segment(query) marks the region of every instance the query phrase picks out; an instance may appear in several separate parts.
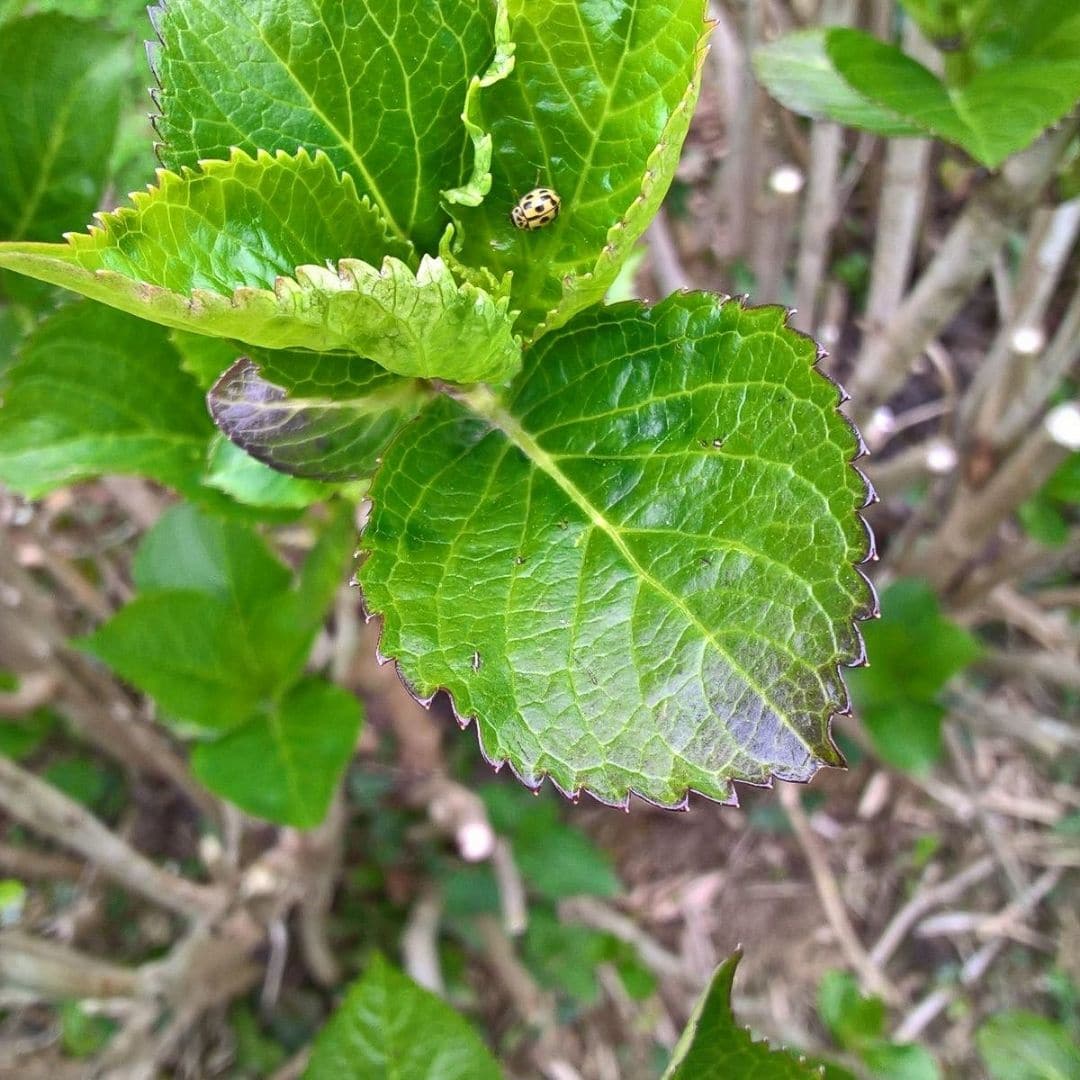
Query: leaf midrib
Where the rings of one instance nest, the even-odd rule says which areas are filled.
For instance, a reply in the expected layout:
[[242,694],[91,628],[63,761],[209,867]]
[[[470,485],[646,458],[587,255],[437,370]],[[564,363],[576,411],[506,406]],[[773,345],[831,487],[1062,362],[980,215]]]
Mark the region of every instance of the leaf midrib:
[[524,454],[534,467],[545,473],[586,516],[593,526],[604,534],[639,578],[659,593],[694,626],[777,718],[798,739],[812,757],[817,757],[817,752],[760,684],[716,637],[710,628],[663,582],[650,573],[640,562],[622,536],[618,527],[601,512],[559,467],[555,458],[547,452],[507,409],[504,401],[485,386],[479,386],[455,395],[458,400],[477,415],[489,421]]
[[375,200],[398,239],[408,241],[408,236],[391,211],[379,187],[350,138],[345,135],[323,110],[307,87],[302,83],[285,58],[280,55],[266,37],[261,27],[242,4],[239,9],[248,20],[256,36],[278,63],[287,76],[308,103],[316,116],[326,125],[328,130],[338,139],[341,146],[348,154],[362,175],[371,197]]

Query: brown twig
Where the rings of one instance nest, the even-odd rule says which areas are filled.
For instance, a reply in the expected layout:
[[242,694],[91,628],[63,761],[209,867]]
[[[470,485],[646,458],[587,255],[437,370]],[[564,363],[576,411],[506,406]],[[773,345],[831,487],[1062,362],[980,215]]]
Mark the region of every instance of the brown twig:
[[803,809],[798,788],[781,782],[778,786],[780,802],[787,813],[797,840],[809,865],[823,910],[845,955],[866,989],[881,996],[886,1002],[894,1005],[902,1002],[902,995],[868,954],[853,927],[834,875],[829,867],[827,859]]
[[224,898],[219,889],[196,884],[160,868],[132,848],[79,804],[8,759],[0,757],[0,805],[11,817],[49,839],[78,853],[119,883],[150,900],[188,918],[208,918],[219,911]]

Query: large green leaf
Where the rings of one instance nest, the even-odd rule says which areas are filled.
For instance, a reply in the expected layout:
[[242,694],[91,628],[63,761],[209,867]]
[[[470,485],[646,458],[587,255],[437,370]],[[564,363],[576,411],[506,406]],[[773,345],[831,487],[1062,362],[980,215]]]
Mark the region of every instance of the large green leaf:
[[[537,336],[545,326],[558,326],[578,310],[601,299],[634,242],[651,220],[671,181],[696,98],[706,39],[702,0],[615,0],[609,3],[581,3],[577,0],[510,0],[511,36],[516,48],[513,72],[472,101],[469,120],[493,136],[492,190],[480,206],[455,208],[461,259],[469,266],[513,273],[512,306],[522,312],[518,327],[526,335]],[[510,209],[537,181],[555,189],[562,197],[562,214],[552,225],[534,232],[520,232],[510,223]]]
[[506,298],[496,299],[469,284],[459,285],[442,261],[424,256],[415,272],[400,258],[412,258],[409,247],[387,235],[384,218],[367,200],[358,197],[349,174],[339,175],[327,157],[259,153],[253,158],[237,150],[228,161],[206,161],[201,172],[159,173],[159,187],[131,196],[135,206],[99,216],[100,226],[87,234],[69,235],[67,244],[0,244],[0,265],[64,287],[164,325],[277,349],[297,348],[360,354],[399,374],[458,381],[505,380],[519,365],[519,349],[511,337]]
[[97,304],[81,303],[66,307],[41,324],[21,348],[19,362],[11,369],[0,420],[0,481],[32,498],[83,478],[108,473],[138,473],[182,489],[195,490],[199,485],[206,446],[213,433],[196,382],[179,368],[179,358],[163,329]]
[[679,805],[691,788],[717,799],[732,799],[732,780],[807,779],[823,763],[841,760],[828,735],[829,719],[848,703],[837,665],[861,659],[861,639],[852,621],[873,609],[872,591],[854,565],[868,554],[867,532],[856,512],[867,502],[866,482],[850,465],[860,446],[849,424],[836,413],[838,390],[815,370],[815,345],[786,327],[784,312],[693,294],[675,296],[651,310],[632,303],[595,309],[542,339],[504,400],[483,389],[436,401],[391,444],[370,491],[374,509],[361,543],[368,556],[358,575],[369,609],[385,616],[381,652],[396,659],[404,677],[422,699],[447,688],[462,719],[476,718],[483,752],[494,762],[508,762],[530,787],[549,774],[563,791],[587,790],[607,802],[623,803],[633,791],[664,805]]
[[12,21],[0,27],[0,143],[0,239],[52,239],[64,229],[82,226],[98,205],[106,182],[109,159],[119,120],[121,92],[128,68],[127,51],[116,36],[96,27],[58,15],[45,15]]
[[226,157],[231,147],[293,151],[298,147],[325,151],[337,169],[346,171],[381,210],[396,235],[412,240],[419,249],[433,254],[448,219],[439,202],[439,192],[463,183],[471,175],[473,146],[460,118],[470,80],[489,66],[495,47],[495,0],[438,0],[422,4],[384,0],[348,5],[332,0],[187,0],[162,5],[152,12],[163,47],[152,56],[161,87],[158,96],[163,160],[171,167],[192,166],[201,158]]
[[196,747],[191,758],[195,775],[210,788],[250,813],[268,820],[303,828],[317,826],[325,817],[329,802],[354,747],[361,720],[359,701],[350,693],[321,679],[308,678],[295,685],[288,693],[250,721]]
[[352,985],[341,1005],[319,1036],[303,1080],[501,1080],[501,1069],[468,1023],[435,995],[416,984],[375,955],[370,960],[362,978]]
[[738,1024],[732,1012],[731,997],[734,978],[741,954],[736,952],[717,969],[710,984],[695,1010],[673,1054],[662,1080],[717,1080],[722,1077],[744,1077],[756,1080],[808,1080],[825,1077],[829,1080],[853,1080],[850,1073],[837,1067],[808,1063],[804,1057],[785,1050],[773,1050],[764,1042],[755,1042],[748,1029]]
[[215,422],[230,439],[260,461],[290,474],[326,480],[346,480],[372,474],[389,439],[430,400],[431,392],[423,383],[390,374],[362,359],[298,353],[264,353],[261,367],[248,357],[237,361],[214,385],[207,398]]

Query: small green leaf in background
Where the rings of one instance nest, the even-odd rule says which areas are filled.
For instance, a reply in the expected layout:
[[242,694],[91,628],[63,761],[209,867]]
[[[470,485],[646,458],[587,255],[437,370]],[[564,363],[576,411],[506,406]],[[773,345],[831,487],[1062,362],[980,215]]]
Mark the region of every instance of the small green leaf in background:
[[157,590],[184,589],[207,594],[235,606],[238,617],[268,596],[284,590],[291,580],[290,572],[259,535],[247,526],[215,517],[186,503],[169,509],[143,537],[133,563],[133,581],[141,593]]
[[862,995],[854,977],[848,973],[834,970],[826,973],[819,986],[818,1007],[822,1020],[840,1047],[858,1055],[867,1066],[875,1080],[940,1080],[940,1072],[932,1055],[924,1048],[916,1045],[891,1043],[886,1036],[886,1012],[884,1003],[880,998]]
[[244,451],[273,468],[300,477],[342,481],[372,475],[385,448],[400,426],[414,417],[431,398],[431,390],[419,381],[395,376],[361,358],[284,352],[260,354],[260,364],[246,357],[237,361],[214,385],[208,396],[209,409],[221,431]]
[[304,679],[256,718],[196,747],[191,758],[194,774],[210,789],[222,793],[248,813],[273,821],[286,822],[301,828],[313,827],[322,821],[347,760],[351,757],[359,730],[361,715],[358,700],[345,690],[320,679]]
[[139,590],[134,600],[80,644],[151,696],[184,734],[205,739],[192,754],[195,772],[208,787],[250,812],[284,824],[310,828],[322,819],[334,788],[353,750],[361,716],[357,698],[318,678],[301,678],[313,640],[343,579],[354,542],[351,508],[336,507],[295,579],[251,526],[215,517],[192,506],[179,506],[167,512],[146,536],[135,558],[134,577]]
[[981,651],[978,641],[968,632],[941,615],[936,595],[924,582],[901,579],[889,586],[881,598],[882,619],[864,625],[863,629],[870,666],[849,672],[848,683],[857,714],[872,738],[877,753],[891,765],[910,772],[926,772],[941,755],[941,724],[945,711],[939,696],[950,678],[974,661]]
[[262,1031],[259,1022],[250,1007],[245,1002],[234,1006],[229,1013],[229,1020],[236,1042],[236,1050],[234,1066],[241,1078],[256,1080],[269,1076],[286,1061],[287,1051],[282,1044]]
[[[4,420],[0,430],[0,481],[31,498],[84,478],[109,473],[137,473],[190,492],[199,486],[207,444],[213,433],[197,384],[179,368],[179,358],[162,329],[94,303],[70,304],[45,320],[22,346],[4,397]],[[87,381],[87,371],[94,372],[92,383]]]
[[849,973],[837,970],[826,971],[819,985],[818,996],[818,1010],[822,1020],[840,1045],[846,1048],[856,1047],[881,1038],[885,1030],[886,1015],[884,1002],[878,997],[865,997],[860,993],[857,981]]
[[[787,35],[756,50],[753,65],[764,86],[785,106],[804,115],[822,117],[887,136],[933,135],[960,146],[981,163],[993,169],[1070,112],[1080,95],[1080,21],[1062,0],[1026,0],[1020,5],[1009,5],[1006,18],[1009,47],[987,47],[986,39],[961,42],[962,62],[949,68],[946,82],[894,46],[861,31],[842,27],[818,28]],[[995,24],[987,23],[985,33],[995,32]]]
[[79,1059],[90,1057],[104,1048],[118,1027],[117,1022],[107,1017],[88,1013],[78,1001],[66,1001],[60,1007],[61,1033],[61,1046],[67,1056]]
[[371,958],[362,977],[350,987],[342,1003],[318,1037],[303,1080],[500,1080],[503,1072],[468,1022],[432,993],[422,988],[376,955]]
[[12,926],[18,922],[21,917],[27,893],[25,885],[19,880],[8,878],[0,879],[0,927]]
[[[56,725],[59,718],[53,710],[47,707],[42,707],[18,717],[0,717],[0,754],[18,760],[28,757],[38,749]],[[0,691],[16,690],[20,681],[0,671]]]
[[208,457],[205,484],[224,493],[241,504],[266,509],[299,510],[332,497],[338,489],[333,485],[285,474],[256,459],[222,436],[212,441]]
[[1080,1076],[1080,1049],[1063,1026],[1037,1014],[1022,1010],[1002,1012],[988,1019],[977,1031],[976,1043],[991,1080],[1077,1080]]
[[122,810],[127,796],[126,787],[122,775],[107,763],[86,755],[71,755],[53,760],[41,775],[55,788],[89,809],[102,818],[112,819]]
[[57,238],[63,230],[81,228],[98,207],[106,183],[109,160],[118,123],[122,88],[129,69],[129,52],[121,38],[96,26],[51,13],[0,24],[0,129],[3,133],[3,152],[0,156],[0,240],[43,240]]
[[1018,515],[1025,530],[1033,539],[1049,546],[1060,546],[1068,540],[1070,521],[1080,507],[1080,454],[1071,454],[1058,468],[1038,493],[1019,507]]
[[737,1023],[732,1011],[731,998],[732,985],[741,954],[736,953],[718,968],[707,990],[700,1000],[674,1052],[662,1080],[718,1080],[722,1078],[752,1077],[756,1080],[822,1080],[855,1080],[849,1072],[829,1065],[824,1074],[819,1066],[811,1064],[802,1056],[786,1050],[773,1050],[764,1042],[755,1042],[748,1030]]
[[492,825],[499,834],[509,837],[517,867],[532,890],[546,899],[555,900],[577,895],[614,896],[621,890],[609,856],[597,849],[581,829],[565,823],[560,818],[561,805],[550,791],[537,797],[510,783],[489,783],[480,789]]
[[528,349],[526,369],[503,398],[481,391],[436,399],[391,444],[371,487],[373,511],[360,543],[368,555],[358,574],[369,610],[384,616],[382,647],[422,698],[447,688],[461,717],[476,717],[484,752],[494,763],[508,760],[527,786],[537,787],[548,774],[563,792],[587,791],[621,806],[632,791],[667,806],[683,804],[690,789],[720,800],[732,798],[732,780],[804,779],[839,756],[829,737],[829,718],[848,701],[837,666],[857,661],[863,646],[854,622],[874,608],[871,590],[854,565],[866,558],[869,537],[857,513],[867,499],[864,481],[850,465],[859,448],[850,427],[837,412],[838,390],[817,371],[814,343],[788,329],[781,308],[750,309],[704,294],[676,295],[650,309],[634,303],[594,308]]

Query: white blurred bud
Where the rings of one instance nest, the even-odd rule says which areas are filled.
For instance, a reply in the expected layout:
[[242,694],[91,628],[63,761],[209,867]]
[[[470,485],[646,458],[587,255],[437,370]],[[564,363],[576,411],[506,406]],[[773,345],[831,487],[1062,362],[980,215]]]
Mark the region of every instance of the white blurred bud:
[[1012,351],[1020,355],[1029,356],[1040,353],[1046,345],[1046,336],[1042,328],[1037,326],[1019,326],[1013,332],[1010,339]]
[[1055,442],[1068,449],[1074,451],[1080,450],[1080,406],[1075,402],[1068,402],[1057,406],[1048,413],[1044,421],[1045,428]]
[[926,458],[926,466],[930,472],[941,475],[951,472],[956,468],[958,461],[958,455],[954,445],[940,438],[932,441],[927,449]]
[[495,846],[495,833],[489,824],[481,821],[465,823],[457,832],[455,837],[460,855],[466,862],[478,862],[490,858]]
[[805,176],[801,169],[791,164],[786,164],[775,167],[770,174],[768,182],[770,189],[778,195],[791,196],[797,195],[802,189],[805,183]]

